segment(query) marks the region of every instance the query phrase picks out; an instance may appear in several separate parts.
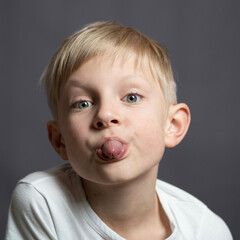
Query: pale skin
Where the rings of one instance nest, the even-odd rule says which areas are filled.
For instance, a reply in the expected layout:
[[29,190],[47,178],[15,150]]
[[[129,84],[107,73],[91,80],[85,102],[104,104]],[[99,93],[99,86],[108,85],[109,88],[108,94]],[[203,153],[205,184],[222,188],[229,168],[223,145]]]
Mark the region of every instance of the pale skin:
[[[165,239],[172,234],[168,219],[155,192],[158,165],[163,155],[165,147],[173,147],[180,143],[187,131],[190,121],[190,111],[185,103],[166,106],[163,94],[158,82],[154,80],[148,67],[135,68],[135,60],[133,56],[123,63],[121,58],[114,61],[109,57],[104,55],[89,60],[73,73],[69,78],[66,84],[62,89],[58,107],[58,120],[48,122],[48,129],[49,139],[57,153],[65,160],[69,160],[74,170],[82,177],[87,198],[92,208],[105,223],[122,237],[132,240],[151,239]],[[126,151],[121,159],[111,162],[102,161],[96,153],[100,144],[109,138],[120,139],[126,147]]]

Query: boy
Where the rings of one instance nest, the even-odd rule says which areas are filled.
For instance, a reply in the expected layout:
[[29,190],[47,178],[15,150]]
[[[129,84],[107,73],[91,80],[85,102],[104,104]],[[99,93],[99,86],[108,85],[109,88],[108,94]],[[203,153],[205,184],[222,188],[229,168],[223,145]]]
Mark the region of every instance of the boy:
[[187,193],[157,179],[158,166],[166,147],[173,147],[180,143],[187,131],[190,121],[190,111],[186,104],[176,102],[176,89],[169,60],[165,50],[158,44],[134,29],[112,22],[97,22],[86,27],[65,40],[52,59],[44,73],[48,102],[54,117],[47,125],[49,140],[58,154],[70,163],[47,171],[34,173],[21,180],[14,191],[10,208],[6,239],[114,239],[132,239],[204,240],[228,240],[233,239],[225,223],[202,203]]

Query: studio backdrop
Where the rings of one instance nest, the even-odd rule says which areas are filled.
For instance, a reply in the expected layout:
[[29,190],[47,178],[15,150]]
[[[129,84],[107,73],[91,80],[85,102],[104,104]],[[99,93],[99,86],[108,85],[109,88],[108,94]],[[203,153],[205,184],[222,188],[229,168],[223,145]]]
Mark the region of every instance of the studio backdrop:
[[234,239],[240,239],[240,210],[239,206],[240,198],[239,186],[240,182],[240,142],[239,138],[240,100],[239,92],[240,88],[240,79],[239,75],[240,63],[240,1],[226,0],[203,0],[199,1],[175,0],[147,0],[116,1],[104,0],[80,0],[66,1],[62,0],[42,1],[23,0],[19,1],[1,1],[0,3],[0,27],[1,31],[0,58],[1,85],[0,104],[1,108],[0,115],[0,153],[1,165],[0,184],[1,188],[0,221],[0,238],[3,238],[6,225],[8,208],[12,192],[18,180],[32,172],[49,168],[64,163],[54,151],[47,140],[46,122],[52,118],[47,105],[43,86],[39,85],[39,80],[45,67],[61,42],[68,36],[88,23],[105,20],[114,20],[138,29],[167,48],[173,67],[174,74],[178,87],[178,101],[187,103],[191,109],[192,121],[188,134],[180,145],[172,149],[167,149],[160,165],[159,172],[159,178],[175,185],[193,194],[224,219],[232,232]]

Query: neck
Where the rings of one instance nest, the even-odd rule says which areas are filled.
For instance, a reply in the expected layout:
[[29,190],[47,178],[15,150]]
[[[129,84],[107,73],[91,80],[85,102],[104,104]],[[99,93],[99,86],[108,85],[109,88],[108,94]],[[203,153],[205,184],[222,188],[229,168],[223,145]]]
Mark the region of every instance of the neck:
[[152,227],[154,223],[156,225],[163,224],[163,218],[160,213],[164,213],[158,200],[155,189],[156,185],[157,171],[157,167],[144,175],[128,182],[116,185],[102,185],[83,180],[86,194],[88,201],[93,209],[102,220],[111,228],[117,232],[126,234],[127,230],[125,229],[141,229],[142,227],[146,228],[146,224],[148,224]]

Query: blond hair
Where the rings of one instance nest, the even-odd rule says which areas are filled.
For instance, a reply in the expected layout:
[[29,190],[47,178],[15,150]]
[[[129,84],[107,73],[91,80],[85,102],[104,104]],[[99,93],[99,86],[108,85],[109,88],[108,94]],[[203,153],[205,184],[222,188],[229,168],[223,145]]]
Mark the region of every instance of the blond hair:
[[174,80],[170,62],[166,51],[160,44],[144,35],[137,30],[130,27],[124,26],[116,22],[108,22],[98,22],[88,25],[81,30],[75,33],[64,41],[51,60],[44,72],[42,78],[45,82],[46,92],[49,106],[55,119],[57,119],[57,108],[61,90],[72,73],[75,71],[87,61],[95,56],[102,55],[108,52],[112,57],[116,58],[120,56],[126,58],[131,54],[135,54],[136,58],[136,63],[138,66],[143,63],[148,63],[154,79],[158,81],[162,89],[165,99],[166,104],[168,105],[176,103],[176,85]]

